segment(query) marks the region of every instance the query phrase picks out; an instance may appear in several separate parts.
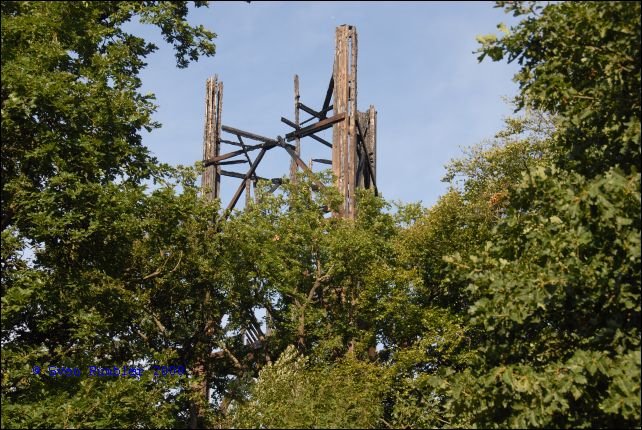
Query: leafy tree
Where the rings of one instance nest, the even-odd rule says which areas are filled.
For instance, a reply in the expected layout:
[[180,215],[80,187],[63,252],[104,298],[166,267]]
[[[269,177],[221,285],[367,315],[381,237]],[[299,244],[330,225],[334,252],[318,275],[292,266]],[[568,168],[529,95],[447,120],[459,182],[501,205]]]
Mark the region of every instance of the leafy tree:
[[383,405],[383,395],[387,388],[388,382],[385,378],[385,370],[375,364],[358,360],[353,357],[347,357],[330,364],[309,366],[305,357],[298,354],[293,346],[285,350],[277,362],[263,369],[257,382],[252,388],[251,402],[234,405],[232,424],[242,428],[373,428],[385,426],[385,422],[381,420]]
[[[147,330],[161,304],[149,299],[157,308],[142,308],[148,296],[139,293],[153,281],[146,270],[159,259],[157,248],[146,258],[141,244],[155,230],[149,212],[161,195],[181,208],[180,217],[187,219],[196,211],[192,200],[166,192],[147,197],[141,179],[173,175],[156,161],[142,145],[140,132],[160,126],[151,120],[153,95],[140,95],[139,71],[145,66],[144,58],[157,48],[122,29],[123,24],[136,16],[143,22],[159,26],[166,40],[175,46],[179,68],[200,57],[214,54],[213,33],[186,23],[187,2],[2,2],[2,310],[2,419],[3,427],[135,426],[167,426],[186,421],[187,387],[178,393],[185,400],[164,402],[156,412],[139,413],[134,406],[143,398],[152,405],[176,395],[169,389],[185,381],[169,378],[156,382],[127,380],[35,377],[30,366],[77,366],[86,373],[87,366],[98,363],[122,366],[146,360],[164,364],[179,357]],[[32,250],[31,260],[23,254],[26,247]]]
[[506,215],[512,190],[524,170],[539,165],[545,165],[550,156],[549,142],[553,127],[551,118],[539,112],[528,112],[525,116],[508,118],[504,129],[492,140],[465,150],[463,156],[450,162],[446,167],[447,174],[443,180],[451,183],[451,188],[434,206],[415,219],[413,223],[400,231],[397,239],[404,266],[412,267],[420,276],[412,291],[401,291],[406,298],[401,306],[383,317],[389,327],[393,324],[399,325],[399,320],[408,321],[413,311],[419,313],[418,324],[410,326],[411,342],[395,350],[387,362],[395,382],[391,412],[392,423],[398,426],[441,427],[448,424],[446,405],[451,393],[441,387],[450,372],[468,369],[478,353],[477,349],[484,339],[492,340],[493,334],[471,324],[466,311],[476,298],[466,289],[467,282],[452,275],[452,269],[443,259],[454,253],[474,254],[483,250],[486,242],[493,239],[493,229]]
[[599,175],[616,165],[627,173],[640,170],[640,49],[641,35],[639,15],[641,5],[637,2],[563,2],[545,7],[536,2],[509,2],[499,1],[497,6],[505,6],[506,11],[522,17],[521,23],[509,31],[503,26],[498,26],[508,33],[498,39],[495,35],[481,37],[480,61],[487,56],[496,61],[507,58],[509,62],[517,61],[521,68],[513,79],[519,84],[520,92],[516,99],[519,106],[531,106],[539,110],[556,114],[560,120],[558,137],[555,141],[560,150],[557,164],[588,177]]
[[[69,210],[70,202],[81,197],[91,202],[96,191],[90,186],[107,184],[119,178],[135,183],[151,174],[155,163],[141,142],[140,130],[150,130],[160,125],[151,120],[153,95],[143,95],[138,92],[141,84],[138,72],[145,66],[144,58],[158,48],[154,45],[122,30],[122,24],[138,16],[141,22],[159,26],[166,40],[175,46],[178,66],[183,67],[200,56],[214,54],[214,46],[210,41],[215,35],[201,27],[192,28],[185,20],[187,12],[187,2],[2,2],[2,127],[3,140],[2,161],[2,230],[12,224],[36,241],[45,241],[30,230],[38,228],[38,213],[49,213],[55,225]],[[60,228],[74,228],[63,223]],[[204,2],[196,2],[196,6],[203,6]]]
[[[218,217],[218,203],[204,201],[196,184],[198,169],[160,166],[140,143],[140,130],[154,128],[152,97],[140,95],[138,73],[155,47],[121,29],[134,16],[157,26],[176,49],[178,67],[213,52],[212,33],[186,23],[186,3],[152,2],[2,3],[2,169],[2,426],[11,427],[425,427],[463,426],[500,427],[635,427],[640,423],[640,99],[640,3],[554,3],[499,3],[524,19],[502,37],[483,36],[480,55],[520,61],[518,105],[527,115],[510,119],[494,141],[474,147],[446,167],[451,189],[430,209],[401,204],[393,214],[388,203],[366,191],[359,194],[355,221],[326,216],[341,200],[328,175],[285,183],[281,195],[259,190],[257,202],[226,220]],[[149,370],[140,378],[35,377],[30,366],[88,365],[148,365],[186,364],[190,375],[155,378]],[[242,338],[263,308],[270,334],[251,345]],[[158,188],[149,192],[140,181],[153,178]]]
[[516,78],[522,89],[518,101],[556,113],[559,122],[551,144],[554,156],[550,164],[529,169],[511,195],[507,215],[498,225],[483,251],[474,255],[450,258],[454,276],[469,282],[468,292],[477,300],[470,309],[471,322],[490,334],[479,349],[479,359],[441,386],[450,394],[448,419],[455,425],[514,427],[639,427],[640,417],[640,135],[640,3],[556,3],[544,7],[510,3],[506,9],[527,17],[501,39],[484,38],[481,53],[497,60],[505,55],[523,65]]

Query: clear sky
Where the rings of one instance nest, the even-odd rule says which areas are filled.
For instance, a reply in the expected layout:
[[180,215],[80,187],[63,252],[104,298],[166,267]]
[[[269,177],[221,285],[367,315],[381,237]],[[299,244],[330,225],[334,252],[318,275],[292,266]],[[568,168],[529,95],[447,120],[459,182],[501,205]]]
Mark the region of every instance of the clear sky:
[[[371,103],[378,111],[377,185],[385,199],[407,202],[422,201],[425,206],[431,206],[448,186],[440,181],[445,172],[444,165],[452,158],[461,155],[461,149],[491,137],[502,127],[504,117],[511,114],[512,108],[502,99],[517,92],[511,76],[517,71],[515,64],[478,62],[473,52],[478,48],[475,36],[497,32],[497,23],[512,24],[514,19],[488,2],[236,2],[212,2],[208,8],[193,9],[188,17],[191,23],[204,25],[216,33],[216,55],[199,61],[182,70],[176,68],[173,52],[167,43],[158,41],[159,51],[148,58],[148,67],[142,72],[143,92],[155,92],[159,106],[155,119],[163,124],[162,128],[144,135],[144,142],[162,162],[189,165],[202,158],[205,80],[216,73],[224,83],[223,124],[271,137],[287,133],[292,129],[279,121],[281,116],[293,119],[293,75],[299,74],[302,102],[318,110],[321,106],[332,70],[335,28],[342,24],[355,25],[358,33],[358,110],[365,111]],[[289,157],[281,148],[275,148],[268,153],[259,167],[258,174],[265,177],[280,177],[288,173]],[[309,138],[302,139],[302,159],[331,158],[330,149]],[[226,203],[240,182],[236,179],[222,178],[222,200]],[[159,40],[158,31],[146,26],[131,25],[137,32],[153,41]],[[228,170],[244,171],[248,165],[224,167]]]

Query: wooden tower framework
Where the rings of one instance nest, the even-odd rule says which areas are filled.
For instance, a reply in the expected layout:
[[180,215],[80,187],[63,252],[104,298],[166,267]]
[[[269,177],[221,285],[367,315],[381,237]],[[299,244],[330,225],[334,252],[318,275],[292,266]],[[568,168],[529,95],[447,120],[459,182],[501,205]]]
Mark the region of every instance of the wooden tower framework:
[[[291,157],[290,180],[295,180],[298,169],[306,171],[312,170],[301,158],[301,139],[310,138],[331,149],[331,159],[312,159],[313,162],[331,165],[336,185],[345,199],[337,215],[351,219],[355,218],[355,188],[373,189],[377,194],[376,177],[376,111],[372,104],[366,112],[357,111],[357,58],[358,46],[355,26],[343,25],[336,28],[336,46],[333,70],[321,109],[316,110],[300,101],[298,74],[294,76],[294,122],[282,116],[281,121],[293,129],[284,135],[270,138],[222,124],[223,84],[216,75],[206,81],[206,101],[203,153],[204,172],[202,178],[203,193],[210,199],[220,198],[220,176],[239,178],[241,182],[226,207],[225,217],[235,208],[243,192],[246,192],[246,206],[250,200],[250,187],[260,179],[266,179],[272,182],[271,193],[283,183],[281,178],[265,178],[258,176],[257,169],[266,152],[277,147],[284,149]],[[249,166],[245,173],[225,170],[227,165],[245,164]],[[316,134],[333,127],[331,143]],[[221,149],[223,145],[235,147],[235,149],[222,153]],[[307,119],[300,121],[301,111],[309,115]]]

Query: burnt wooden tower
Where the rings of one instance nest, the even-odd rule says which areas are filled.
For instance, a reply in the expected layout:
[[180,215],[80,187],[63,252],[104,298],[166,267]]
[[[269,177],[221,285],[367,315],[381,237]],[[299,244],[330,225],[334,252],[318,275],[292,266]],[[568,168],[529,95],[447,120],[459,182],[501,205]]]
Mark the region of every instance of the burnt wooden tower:
[[[225,209],[227,217],[245,191],[247,205],[251,198],[251,186],[261,179],[268,179],[273,183],[271,191],[275,191],[283,182],[280,178],[269,179],[258,176],[257,169],[266,152],[277,147],[284,149],[291,156],[290,180],[295,180],[295,175],[299,168],[306,171],[312,170],[301,158],[301,139],[310,138],[331,149],[331,159],[313,159],[312,162],[331,165],[336,185],[345,199],[337,215],[351,219],[355,218],[355,188],[373,189],[377,194],[376,179],[376,111],[372,104],[366,112],[359,112],[357,108],[357,61],[358,47],[356,27],[348,25],[342,25],[336,28],[336,44],[333,70],[321,109],[315,109],[301,102],[298,75],[294,75],[294,122],[283,117],[281,121],[291,127],[292,131],[282,136],[271,138],[224,125],[221,120],[223,109],[223,84],[216,75],[206,81],[206,101],[203,153],[204,172],[202,176],[202,188],[204,195],[211,199],[220,198],[220,176],[236,177],[242,181]],[[225,170],[226,165],[247,164],[249,169],[244,173]],[[316,134],[333,127],[331,143]],[[301,111],[310,116],[301,122]],[[226,152],[220,151],[224,145]]]

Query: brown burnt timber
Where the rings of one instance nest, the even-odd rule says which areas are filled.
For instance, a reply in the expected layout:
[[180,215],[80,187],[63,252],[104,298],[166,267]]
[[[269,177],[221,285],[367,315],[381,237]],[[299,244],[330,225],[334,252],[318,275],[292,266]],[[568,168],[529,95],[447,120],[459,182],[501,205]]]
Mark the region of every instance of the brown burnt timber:
[[[305,163],[296,153],[296,152],[289,147],[292,145],[288,145],[279,137],[281,145],[288,153],[293,159],[299,167],[303,170],[308,173],[313,174],[313,172]],[[316,186],[321,189],[326,187],[318,180],[314,180]]]
[[[294,118],[295,122],[292,123],[296,131],[300,129],[300,100],[299,81],[299,77],[295,73],[294,78]],[[297,164],[291,159],[290,168],[290,178],[292,182],[296,182]],[[295,151],[297,155],[300,155],[300,138],[295,139]]]
[[[246,175],[242,173],[229,171],[221,170],[220,169],[220,174],[223,176],[233,177],[241,179],[244,179]],[[250,179],[255,180],[269,180],[266,178],[254,175],[252,175]]]
[[[239,150],[224,154],[204,161],[202,166],[207,167],[211,165],[218,164],[222,161],[242,154],[246,154],[247,151],[252,151],[258,149],[265,149],[269,150],[277,146],[277,141],[271,139],[271,143],[260,144],[260,145],[245,146],[244,149]],[[293,148],[293,145],[289,144],[284,144],[287,146]]]
[[331,110],[333,110],[333,105],[330,105],[326,110],[322,110],[317,113],[321,116],[318,116],[311,114],[312,116],[300,123],[300,125],[306,124],[307,123],[315,119],[320,118],[318,119],[323,119],[327,118],[327,112]]
[[360,122],[357,119],[356,123],[359,135],[358,143],[359,143],[363,152],[364,156],[363,160],[364,160],[368,170],[369,174],[369,178],[373,185],[375,193],[375,196],[378,196],[378,191],[376,183],[376,179],[373,168],[370,161],[368,152],[368,148],[366,146],[366,142],[364,134],[361,128]]
[[[249,170],[245,175],[241,183],[237,189],[228,206],[225,213],[225,218],[227,218],[238,201],[242,192],[244,191],[246,181],[253,176],[258,165],[269,148],[265,146],[258,155],[252,164]],[[269,144],[270,148],[276,145],[270,145]],[[288,147],[285,149],[291,151]]]
[[223,165],[242,164],[248,163],[248,161],[246,160],[231,160],[227,161],[220,161],[214,164]]
[[288,133],[285,137],[288,142],[293,140],[298,137],[301,138],[312,134],[321,131],[325,130],[331,127],[335,124],[339,122],[344,120],[346,116],[344,112],[334,116],[318,122],[317,123],[301,129]]
[[[313,134],[306,136],[312,138],[317,141],[330,148],[332,148],[332,144],[324,139],[317,136]],[[296,124],[287,119],[283,117],[281,117],[281,121],[286,124],[292,127],[296,130],[300,130],[300,127],[296,126]]]
[[266,147],[270,145],[265,145],[258,145],[251,147],[245,147],[244,149],[235,151],[218,156],[204,161],[203,166],[207,167],[211,165],[217,164],[221,161],[243,154],[247,151],[251,151],[257,149],[261,149]]
[[260,141],[265,143],[269,143],[276,144],[277,142],[273,139],[272,139],[259,135],[245,131],[231,127],[223,125],[222,127],[222,131],[226,132],[254,140]]
[[331,165],[332,164],[332,160],[326,159],[312,159],[313,162],[317,162],[318,163]]
[[329,82],[328,90],[327,90],[326,94],[321,111],[325,114],[331,109],[330,104],[331,99],[334,91],[334,76],[331,76],[331,78]]
[[300,109],[309,114],[321,120],[325,119],[327,116],[322,112],[318,112],[309,107],[302,103],[299,103],[298,105]]
[[332,169],[336,179],[336,185],[345,200],[337,213],[338,216],[353,219],[355,215],[355,203],[357,143],[357,135],[355,123],[357,112],[357,77],[356,73],[357,47],[357,37],[355,27],[347,25],[338,26],[335,33],[336,50],[333,71],[334,83],[333,102],[335,114],[346,114],[345,122],[340,122],[334,125],[333,132]]
[[[215,77],[206,79],[205,122],[203,144],[203,159],[205,160],[216,157],[220,154],[221,116],[222,109],[223,83],[218,80],[218,75],[213,76]],[[205,197],[209,200],[218,198],[220,194],[220,177],[217,166],[205,166],[201,181]]]
[[224,139],[220,139],[219,142],[235,146],[239,146],[240,147],[244,145],[240,145],[242,144],[236,141],[226,140]]
[[242,137],[239,135],[237,135],[237,136],[239,143],[245,152],[244,153],[246,159],[249,164],[251,165],[252,162],[247,153],[247,147],[243,141]]
[[[222,93],[211,84],[208,88],[206,151],[207,155],[203,157],[206,172],[218,180],[222,166],[249,162],[249,168],[255,169],[261,157],[252,162],[249,152],[260,148],[262,153],[276,146],[282,146],[291,157],[290,170],[290,181],[296,181],[296,170],[311,171],[313,162],[331,165],[338,189],[343,196],[343,203],[334,215],[353,219],[356,213],[355,188],[372,188],[378,193],[376,181],[376,111],[372,105],[366,112],[357,111],[357,68],[358,46],[356,29],[348,24],[337,27],[335,34],[336,49],[332,73],[320,109],[304,104],[300,98],[298,75],[294,75],[294,117],[292,121],[281,117],[282,122],[293,128],[287,134],[271,138],[220,124],[220,104]],[[301,160],[300,141],[303,137],[310,137],[332,149],[332,157],[311,159],[309,165]],[[223,171],[223,176],[234,176],[242,179],[247,191],[247,183],[258,179],[253,172],[246,175],[240,173]],[[233,150],[221,155],[218,151],[219,144],[234,145],[239,151]],[[331,139],[324,139],[318,136],[330,127],[334,128]],[[254,145],[245,145],[244,138],[253,140]],[[301,122],[300,111],[305,112],[306,120]],[[231,211],[237,202],[236,196],[229,207]],[[234,137],[221,138],[224,131]],[[216,144],[214,151],[208,150]],[[243,194],[241,189],[237,194]]]

